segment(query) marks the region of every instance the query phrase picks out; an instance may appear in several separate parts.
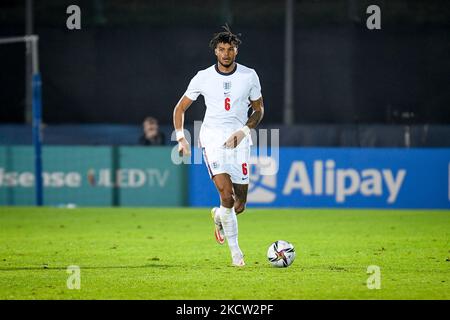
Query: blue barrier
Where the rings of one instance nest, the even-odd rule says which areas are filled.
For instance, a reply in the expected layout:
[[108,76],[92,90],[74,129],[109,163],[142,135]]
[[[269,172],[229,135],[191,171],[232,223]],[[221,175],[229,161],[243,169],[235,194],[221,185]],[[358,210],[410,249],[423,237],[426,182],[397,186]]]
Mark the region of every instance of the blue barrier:
[[33,137],[35,168],[34,170],[36,179],[35,185],[36,203],[37,206],[43,206],[43,190],[42,167],[42,135],[41,131],[42,117],[42,86],[41,77],[40,73],[33,74],[32,82],[33,102],[32,100],[33,118]]
[[[279,168],[278,173],[274,175],[261,175],[259,165],[250,164],[250,182],[248,200],[248,206],[269,207],[322,207],[387,208],[450,208],[450,149],[400,149],[330,148],[280,148],[279,160],[274,162]],[[189,205],[194,206],[218,206],[218,195],[204,165],[190,165],[189,174]]]

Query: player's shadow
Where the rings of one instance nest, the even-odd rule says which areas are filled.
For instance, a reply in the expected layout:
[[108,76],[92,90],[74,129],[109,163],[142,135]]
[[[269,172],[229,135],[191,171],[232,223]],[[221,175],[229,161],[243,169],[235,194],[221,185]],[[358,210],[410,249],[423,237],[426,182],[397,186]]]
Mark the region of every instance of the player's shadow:
[[[118,266],[79,266],[81,270],[110,269],[136,269],[157,268],[164,268],[162,269],[174,267],[174,265],[158,264],[146,264],[144,265],[126,266],[122,265]],[[18,267],[0,268],[0,271],[21,271],[42,270],[67,270],[69,266],[65,267],[55,266],[56,267],[45,266],[33,267]]]

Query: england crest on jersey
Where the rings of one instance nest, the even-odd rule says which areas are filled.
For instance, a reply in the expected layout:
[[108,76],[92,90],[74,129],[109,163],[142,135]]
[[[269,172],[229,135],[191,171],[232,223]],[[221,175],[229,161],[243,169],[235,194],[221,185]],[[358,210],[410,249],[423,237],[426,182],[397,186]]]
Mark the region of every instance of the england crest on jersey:
[[231,81],[227,81],[229,82],[223,82],[223,86],[224,90],[228,91],[229,90],[231,89]]

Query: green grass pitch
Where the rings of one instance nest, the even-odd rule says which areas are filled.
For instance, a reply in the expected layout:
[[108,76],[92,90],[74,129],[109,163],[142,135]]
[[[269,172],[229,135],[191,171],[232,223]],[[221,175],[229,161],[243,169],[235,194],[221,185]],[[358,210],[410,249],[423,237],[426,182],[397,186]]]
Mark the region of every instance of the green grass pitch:
[[[167,300],[212,299],[284,299],[450,299],[450,211],[402,210],[383,210],[249,209],[239,217],[239,241],[248,264],[243,268],[232,268],[227,244],[220,246],[214,241],[212,220],[208,208],[79,208],[75,209],[0,207],[0,299],[163,299]],[[267,247],[275,240],[287,240],[295,245],[297,256],[295,262],[288,268],[279,269],[271,267],[266,258]],[[381,288],[369,290],[367,286],[367,267],[376,264],[380,269]],[[80,289],[68,289],[67,284],[69,265],[80,266]]]

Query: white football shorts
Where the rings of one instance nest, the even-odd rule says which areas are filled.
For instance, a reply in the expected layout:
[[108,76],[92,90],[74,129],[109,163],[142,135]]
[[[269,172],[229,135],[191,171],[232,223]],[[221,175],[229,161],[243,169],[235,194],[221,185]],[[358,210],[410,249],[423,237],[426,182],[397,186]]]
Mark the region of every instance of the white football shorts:
[[230,175],[232,183],[239,184],[249,184],[249,173],[250,167],[248,163],[250,156],[250,147],[243,141],[244,146],[239,145],[236,149],[227,149],[223,147],[208,147],[208,145],[201,145],[204,160],[211,178],[218,174],[226,173]]

